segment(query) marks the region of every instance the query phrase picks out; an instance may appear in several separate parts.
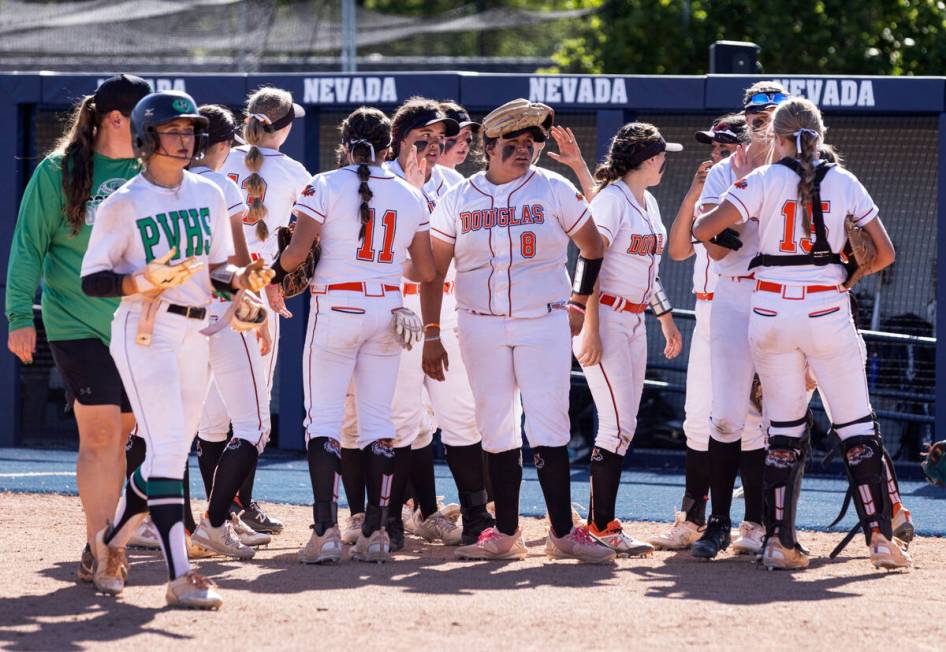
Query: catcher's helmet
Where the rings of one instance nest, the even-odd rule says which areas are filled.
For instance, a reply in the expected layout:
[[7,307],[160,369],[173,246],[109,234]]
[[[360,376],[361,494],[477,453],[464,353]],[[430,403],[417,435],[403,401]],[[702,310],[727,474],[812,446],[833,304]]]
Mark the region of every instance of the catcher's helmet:
[[190,95],[181,91],[163,91],[146,95],[135,106],[131,114],[131,125],[133,149],[136,157],[147,158],[154,154],[160,146],[159,139],[154,128],[179,118],[185,118],[193,121],[195,133],[195,141],[192,159],[197,160],[203,157],[208,141],[208,119],[198,112],[196,103]]

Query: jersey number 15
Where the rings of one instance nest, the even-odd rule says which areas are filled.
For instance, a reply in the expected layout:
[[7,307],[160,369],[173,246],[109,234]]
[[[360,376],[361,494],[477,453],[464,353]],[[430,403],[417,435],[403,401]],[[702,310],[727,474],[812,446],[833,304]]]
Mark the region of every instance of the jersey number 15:
[[375,210],[370,208],[370,217],[365,226],[365,233],[363,241],[356,254],[356,258],[361,261],[384,263],[390,264],[394,262],[393,247],[393,242],[395,234],[397,213],[393,210],[386,210],[382,217],[383,238],[381,247],[379,251],[374,250],[375,214]]
[[[796,219],[798,203],[796,200],[787,200],[783,206],[782,213],[784,220],[783,236],[779,244],[779,251],[785,253],[796,253],[799,247],[804,254],[810,253],[812,249],[812,243],[810,237],[803,237],[796,239]],[[811,203],[807,203],[805,219],[809,228],[809,233],[814,233]],[[822,212],[826,213],[830,211],[830,202],[821,202]],[[827,225],[825,231],[827,232]]]

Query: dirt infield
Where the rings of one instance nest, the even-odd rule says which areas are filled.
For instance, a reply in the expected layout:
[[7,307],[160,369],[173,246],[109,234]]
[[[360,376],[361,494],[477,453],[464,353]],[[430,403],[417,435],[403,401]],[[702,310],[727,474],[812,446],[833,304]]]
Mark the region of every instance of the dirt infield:
[[[132,649],[338,649],[438,649],[463,646],[521,650],[596,649],[828,649],[940,649],[946,633],[941,600],[946,583],[946,539],[918,539],[911,548],[917,566],[910,573],[885,573],[870,567],[860,538],[835,562],[825,557],[839,536],[804,532],[803,541],[815,554],[810,570],[798,574],[764,571],[747,559],[724,555],[714,562],[698,562],[686,554],[658,553],[651,559],[621,560],[614,566],[587,566],[572,562],[546,562],[542,552],[544,528],[536,518],[525,522],[527,543],[533,552],[526,561],[506,564],[454,562],[452,550],[408,537],[408,547],[390,564],[373,566],[350,561],[333,567],[298,565],[295,554],[308,538],[311,509],[273,504],[271,511],[287,523],[286,532],[248,564],[213,559],[197,561],[198,567],[217,581],[226,602],[219,612],[174,611],[164,608],[165,569],[159,553],[132,552],[129,584],[120,600],[105,598],[72,578],[84,535],[78,498],[52,495],[2,494],[0,498],[0,647],[13,650]],[[640,537],[663,525],[634,522],[629,528]]]

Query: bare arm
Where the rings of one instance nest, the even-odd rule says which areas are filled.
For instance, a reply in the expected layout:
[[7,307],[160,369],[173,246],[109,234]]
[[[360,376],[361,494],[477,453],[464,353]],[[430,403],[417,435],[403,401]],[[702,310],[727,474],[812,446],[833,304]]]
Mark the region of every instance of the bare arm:
[[712,161],[705,161],[699,166],[688,191],[678,211],[670,230],[668,241],[668,253],[671,259],[679,261],[685,260],[694,254],[691,232],[695,215],[695,209],[707,174],[712,165]]
[[585,197],[590,201],[594,197],[596,190],[594,179],[586,163],[581,154],[580,148],[571,129],[558,126],[553,126],[550,133],[559,148],[559,153],[548,151],[548,156],[554,160],[569,167],[575,173]]
[[445,371],[449,369],[449,361],[448,356],[440,340],[440,323],[443,292],[443,283],[454,256],[454,246],[436,238],[431,238],[431,247],[435,272],[432,279],[421,284],[421,304],[422,318],[425,325],[425,337],[422,362],[424,372],[433,379],[441,381],[445,380]]
[[415,233],[412,243],[408,248],[410,255],[410,260],[405,266],[404,275],[411,280],[417,282],[428,282],[435,277],[435,266],[431,246],[431,239],[428,231],[420,231]]
[[709,239],[716,236],[725,229],[735,226],[741,219],[741,215],[736,207],[727,200],[721,204],[700,215],[695,224],[693,230],[695,237],[702,242],[706,243],[708,248],[729,250],[707,243]]
[[884,226],[879,217],[878,217],[863,227],[864,231],[869,235],[875,246],[876,250],[876,256],[865,273],[869,274],[878,272],[891,265],[895,261],[896,255],[894,247]]
[[302,213],[294,212],[297,220],[290,243],[279,257],[279,265],[288,272],[296,269],[305,261],[309,251],[320,236],[321,224]]

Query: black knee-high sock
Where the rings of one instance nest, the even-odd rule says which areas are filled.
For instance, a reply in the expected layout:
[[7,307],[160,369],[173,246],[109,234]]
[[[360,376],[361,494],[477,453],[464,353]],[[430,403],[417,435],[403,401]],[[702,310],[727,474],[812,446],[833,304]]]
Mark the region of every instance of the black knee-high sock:
[[485,461],[486,455],[482,450],[480,442],[465,446],[459,446],[445,445],[445,454],[447,463],[453,477],[459,493],[482,491],[484,487],[484,481],[486,466]]
[[710,478],[712,510],[710,514],[729,519],[735,479],[739,468],[741,443],[738,441],[730,443],[723,443],[711,437],[709,441]]
[[347,502],[352,515],[365,512],[365,481],[363,463],[363,453],[361,449],[355,449],[341,448],[341,474]]
[[258,450],[253,444],[238,437],[232,437],[229,442],[219,460],[213,481],[208,508],[208,516],[211,526],[220,527],[227,520],[232,502],[247,474],[253,467],[258,456]]
[[257,462],[255,459],[251,468],[248,472],[239,489],[238,496],[240,505],[245,508],[248,507],[253,500],[253,491],[257,466]]
[[324,437],[318,437],[309,441],[307,453],[308,465],[313,492],[313,519],[314,529],[317,535],[322,536],[327,529],[337,525],[337,510],[338,490],[341,468],[341,449],[337,440]]
[[212,442],[203,440],[198,437],[197,444],[197,451],[198,463],[206,495],[209,499],[213,485],[214,473],[220,458],[229,441]]
[[741,451],[740,460],[740,468],[745,504],[745,514],[744,519],[761,525],[764,513],[763,476],[766,453],[765,448],[748,451]]
[[394,471],[395,450],[390,445],[379,440],[374,442],[363,449],[365,459],[367,500],[364,525],[361,531],[365,537],[369,536],[376,530],[383,526],[387,519]]
[[562,537],[568,534],[573,526],[571,512],[570,473],[566,446],[551,447],[547,446],[533,447],[533,456],[539,480],[545,499],[552,527],[557,537]]
[[[112,541],[133,517],[148,511],[147,496],[147,482],[142,478],[140,467],[134,470],[126,481],[124,493],[120,500],[116,513],[115,521],[107,532],[104,538],[106,545]],[[126,532],[129,537],[132,532]],[[122,540],[128,540],[126,535]]]
[[484,451],[482,451],[483,486],[486,492],[488,501],[494,501],[494,496],[490,468],[486,458],[488,454]]
[[517,448],[500,453],[487,453],[487,460],[491,477],[493,481],[495,512],[496,510],[496,527],[503,534],[514,535],[519,526],[519,495],[522,478],[522,462],[521,449]]
[[433,442],[424,447],[412,450],[411,457],[411,479],[414,490],[415,508],[420,508],[424,520],[437,511],[436,485],[433,456]]
[[157,531],[168,568],[169,578],[173,580],[185,574],[190,570],[184,534],[183,483],[182,479],[153,477],[147,481],[148,508],[152,521]]
[[611,452],[597,446],[592,449],[590,468],[591,486],[591,502],[590,515],[598,531],[604,531],[615,518],[615,511],[616,499],[620,483],[623,460],[623,456]]
[[185,464],[183,483],[184,499],[184,525],[188,533],[193,533],[197,526],[191,507],[190,492],[189,464]]
[[144,461],[146,454],[146,443],[144,438],[131,434],[126,444],[125,451],[126,471],[125,469],[126,480],[131,477],[132,473],[139,468]]
[[388,514],[388,519],[400,519],[402,508],[407,498],[412,468],[414,451],[409,445],[394,449],[393,468],[393,474]]
[[686,514],[686,520],[700,526],[705,524],[705,510],[710,488],[710,464],[708,451],[698,451],[688,447],[686,451],[685,466],[685,491],[682,509]]

